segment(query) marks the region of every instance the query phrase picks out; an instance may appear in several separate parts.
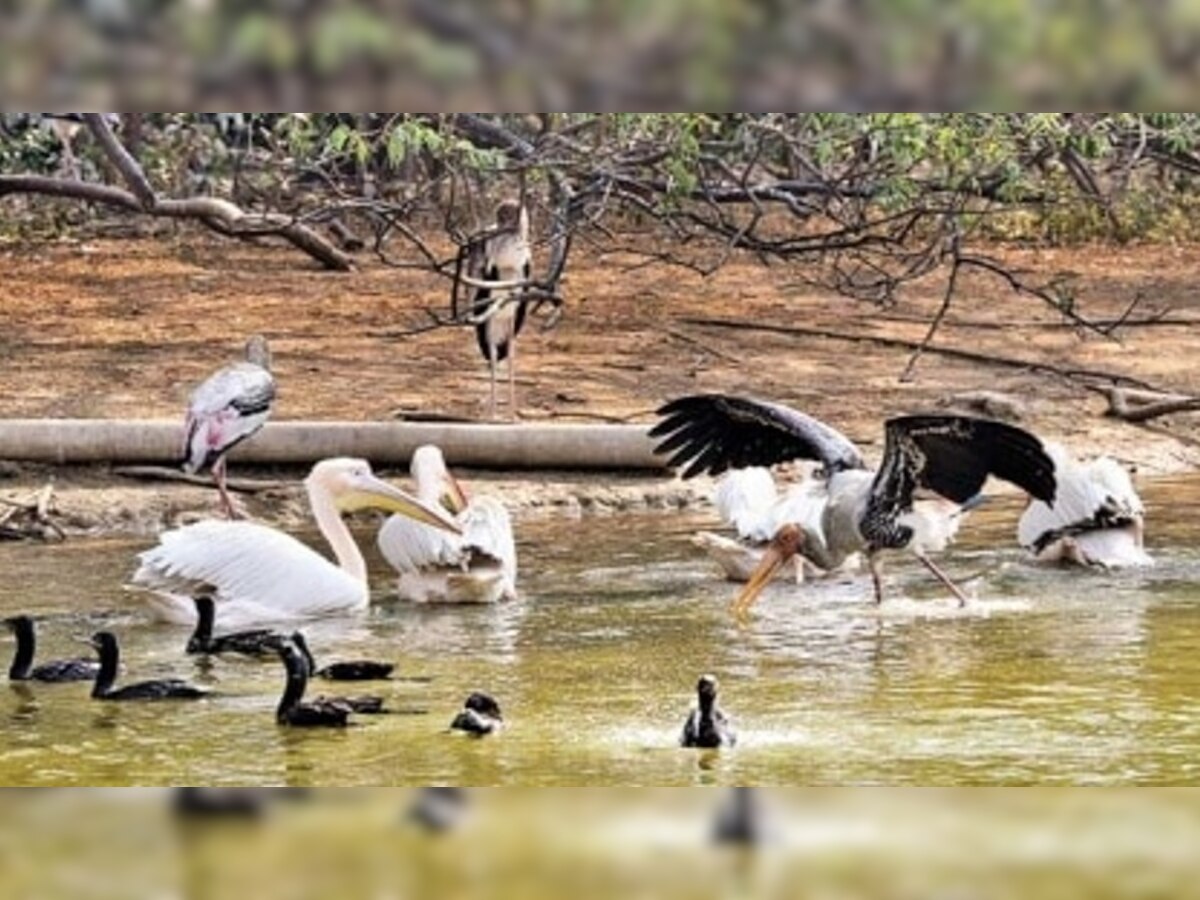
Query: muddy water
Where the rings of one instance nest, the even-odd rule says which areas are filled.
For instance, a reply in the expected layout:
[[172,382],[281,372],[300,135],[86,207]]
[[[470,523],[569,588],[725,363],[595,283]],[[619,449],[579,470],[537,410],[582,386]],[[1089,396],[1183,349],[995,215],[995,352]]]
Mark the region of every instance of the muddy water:
[[[400,712],[340,734],[279,730],[271,717],[283,676],[275,665],[235,660],[201,664],[182,655],[186,630],[150,624],[122,583],[141,544],[105,541],[0,546],[0,614],[27,611],[43,617],[41,656],[75,654],[71,637],[109,626],[123,638],[126,678],[185,676],[212,687],[219,695],[197,704],[99,704],[88,700],[86,686],[0,686],[0,783],[7,785],[240,784],[390,785],[444,783],[471,785],[970,784],[1199,784],[1200,763],[1200,552],[1196,551],[1200,480],[1175,480],[1147,488],[1155,570],[1115,574],[1051,571],[1027,565],[1012,544],[1016,504],[999,500],[977,513],[945,568],[968,583],[977,600],[961,613],[932,587],[923,571],[899,559],[889,569],[890,600],[877,611],[864,576],[768,591],[749,626],[735,625],[726,612],[731,593],[687,541],[707,517],[643,516],[533,522],[520,526],[523,601],[489,609],[423,609],[388,601],[385,570],[376,567],[377,603],[368,619],[317,623],[306,629],[317,656],[394,658],[406,679],[377,686]],[[715,755],[681,751],[674,746],[698,673],[715,672],[742,737],[737,751]],[[496,739],[475,742],[442,733],[464,696],[479,687],[499,697],[511,726]]]

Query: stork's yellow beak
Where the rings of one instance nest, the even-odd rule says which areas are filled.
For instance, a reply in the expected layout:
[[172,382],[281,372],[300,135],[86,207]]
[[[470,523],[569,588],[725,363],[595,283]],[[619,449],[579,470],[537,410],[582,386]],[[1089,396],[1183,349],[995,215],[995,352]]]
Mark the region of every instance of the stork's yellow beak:
[[413,496],[372,475],[359,475],[349,490],[338,496],[338,506],[344,513],[364,509],[374,509],[396,513],[421,523],[458,535],[463,532],[457,522],[443,511],[425,504]]
[[804,537],[800,529],[793,525],[787,525],[780,529],[769,544],[758,567],[732,605],[731,611],[737,618],[744,618],[756,602],[765,588],[774,578],[780,569],[799,552]]

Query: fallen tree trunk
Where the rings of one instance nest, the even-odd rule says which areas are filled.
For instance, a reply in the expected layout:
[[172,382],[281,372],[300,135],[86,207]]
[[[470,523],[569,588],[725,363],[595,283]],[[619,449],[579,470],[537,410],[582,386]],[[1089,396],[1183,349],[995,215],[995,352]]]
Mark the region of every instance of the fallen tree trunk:
[[1135,423],[1144,423],[1160,417],[1182,412],[1193,412],[1200,411],[1200,397],[1128,390],[1114,387],[1105,392],[1110,405],[1105,415]]
[[[498,469],[637,470],[663,470],[663,460],[655,455],[645,426],[573,424],[533,425],[490,425],[402,422],[329,422],[293,421],[269,423],[259,434],[233,451],[230,461],[272,465],[310,465],[318,459],[340,456],[362,457],[378,465],[406,466],[414,449],[423,444],[437,444],[451,465]],[[176,464],[183,438],[180,421],[52,420],[0,420],[0,459],[51,463]]]

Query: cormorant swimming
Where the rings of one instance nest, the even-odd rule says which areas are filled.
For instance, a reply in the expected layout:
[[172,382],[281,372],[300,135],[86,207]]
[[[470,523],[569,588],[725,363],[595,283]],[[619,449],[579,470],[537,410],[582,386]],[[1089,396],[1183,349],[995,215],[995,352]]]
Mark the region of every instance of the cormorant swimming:
[[717,705],[718,682],[713,675],[703,675],[697,684],[698,704],[691,712],[684,726],[681,742],[683,747],[712,749],[724,747],[733,747],[736,743],[736,734],[727,716]]
[[36,633],[33,619],[25,614],[4,619],[5,624],[11,629],[16,639],[17,647],[8,673],[10,681],[25,681],[32,680],[47,683],[56,683],[90,681],[94,679],[101,668],[95,660],[81,659],[53,660],[34,667],[33,663],[36,651]]

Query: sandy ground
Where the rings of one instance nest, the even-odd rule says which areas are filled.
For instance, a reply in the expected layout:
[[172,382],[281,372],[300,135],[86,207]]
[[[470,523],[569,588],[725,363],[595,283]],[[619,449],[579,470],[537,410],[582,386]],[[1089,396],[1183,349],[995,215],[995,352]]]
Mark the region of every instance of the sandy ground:
[[[450,328],[401,338],[395,333],[423,322],[425,307],[446,310],[446,281],[368,262],[355,274],[325,274],[287,250],[215,241],[182,231],[174,240],[62,242],[0,248],[0,346],[3,417],[168,417],[178,415],[192,384],[237,355],[246,335],[260,331],[271,339],[281,391],[277,418],[381,419],[403,412],[477,419],[486,407],[487,373],[470,331]],[[926,355],[909,382],[899,381],[909,351],[858,342],[703,327],[683,321],[690,317],[736,318],[752,324],[817,327],[867,336],[920,340],[942,296],[937,276],[907,290],[895,307],[885,311],[803,287],[799,272],[740,260],[707,279],[677,269],[633,267],[627,259],[579,256],[563,284],[567,313],[551,332],[529,327],[519,346],[521,418],[528,421],[649,421],[654,407],[680,393],[717,390],[746,392],[787,402],[836,424],[871,451],[877,450],[884,416],[945,407],[959,395],[990,390],[1015,405],[1025,426],[1067,443],[1081,453],[1109,452],[1147,476],[1192,469],[1200,462],[1200,416],[1176,416],[1147,429],[1104,418],[1105,399],[1078,382],[1047,374]],[[1081,313],[1096,319],[1119,317],[1137,294],[1143,298],[1133,319],[1166,312],[1173,323],[1124,327],[1112,339],[1080,334],[1038,300],[1017,295],[996,278],[968,274],[939,339],[939,344],[1067,368],[1091,368],[1130,375],[1174,391],[1199,392],[1200,305],[1193,288],[1200,246],[1151,246],[997,251],[1010,265],[1043,275],[1075,273]],[[0,466],[0,498],[21,496],[50,479],[57,483],[57,508],[72,531],[145,531],[213,509],[204,489],[131,484],[100,469],[51,471],[37,467]],[[533,476],[487,476],[522,510],[590,511],[700,503],[706,490],[655,478]],[[249,512],[287,519],[302,512],[295,489],[249,498]],[[247,473],[293,481],[297,473]]]

